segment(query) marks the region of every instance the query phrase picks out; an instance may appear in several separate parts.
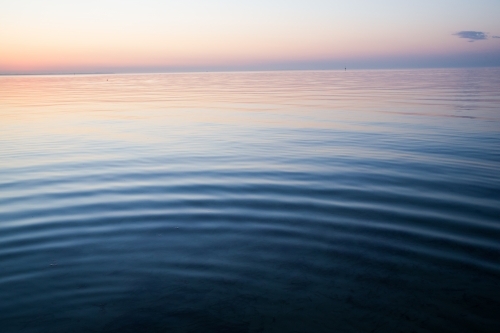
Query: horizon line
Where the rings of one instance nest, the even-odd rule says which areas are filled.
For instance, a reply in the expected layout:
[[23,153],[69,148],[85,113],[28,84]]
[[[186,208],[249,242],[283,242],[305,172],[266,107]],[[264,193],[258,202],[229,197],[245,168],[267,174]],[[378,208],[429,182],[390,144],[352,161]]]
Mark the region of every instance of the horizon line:
[[[303,71],[346,71],[347,67],[342,67],[340,68],[335,68],[303,69],[299,68],[283,69],[227,69],[205,70],[170,70],[148,71],[112,71],[108,72],[104,71],[74,72],[42,72],[38,73],[34,72],[28,73],[0,73],[0,76],[59,76],[94,75],[109,75],[142,74],[172,74],[195,73],[227,73],[250,72],[285,72],[294,71],[298,72]],[[401,67],[386,67],[364,68],[354,67],[349,70],[352,71],[363,71],[386,70],[412,70],[435,69],[456,69],[479,68],[498,68],[500,65],[487,65],[485,66],[479,65],[473,66],[445,66]]]

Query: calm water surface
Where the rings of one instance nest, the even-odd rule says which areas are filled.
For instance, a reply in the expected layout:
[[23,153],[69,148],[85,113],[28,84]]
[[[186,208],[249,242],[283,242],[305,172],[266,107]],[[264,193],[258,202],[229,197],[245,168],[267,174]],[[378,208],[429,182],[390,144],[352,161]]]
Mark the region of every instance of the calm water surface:
[[26,332],[498,332],[500,307],[500,69],[455,69],[447,70],[221,73],[128,75],[0,77],[0,332]]

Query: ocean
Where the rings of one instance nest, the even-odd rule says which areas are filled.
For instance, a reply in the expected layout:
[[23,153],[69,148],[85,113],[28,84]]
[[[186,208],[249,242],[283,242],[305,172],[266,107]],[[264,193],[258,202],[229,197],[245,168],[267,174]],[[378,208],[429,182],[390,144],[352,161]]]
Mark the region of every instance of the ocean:
[[500,68],[385,70],[22,76],[0,76],[0,332],[230,332],[499,332],[500,320]]

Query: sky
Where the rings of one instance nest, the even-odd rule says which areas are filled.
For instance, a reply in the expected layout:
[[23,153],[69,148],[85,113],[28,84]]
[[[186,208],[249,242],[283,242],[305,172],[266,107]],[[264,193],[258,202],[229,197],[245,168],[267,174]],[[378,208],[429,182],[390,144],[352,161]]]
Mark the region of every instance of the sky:
[[500,66],[500,0],[426,0],[412,1],[390,0],[251,0],[188,0],[178,1],[156,0],[87,0],[83,1],[55,0],[0,0],[0,74],[41,73],[148,72],[244,70],[333,69],[451,67]]

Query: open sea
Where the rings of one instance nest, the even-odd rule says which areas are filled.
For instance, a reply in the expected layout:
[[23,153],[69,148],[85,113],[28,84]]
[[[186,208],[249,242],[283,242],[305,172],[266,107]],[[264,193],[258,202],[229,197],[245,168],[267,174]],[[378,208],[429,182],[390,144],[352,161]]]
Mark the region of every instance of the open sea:
[[58,332],[204,332],[208,333],[335,332],[500,332],[500,68],[473,69],[388,70],[38,76],[0,76],[0,333]]

